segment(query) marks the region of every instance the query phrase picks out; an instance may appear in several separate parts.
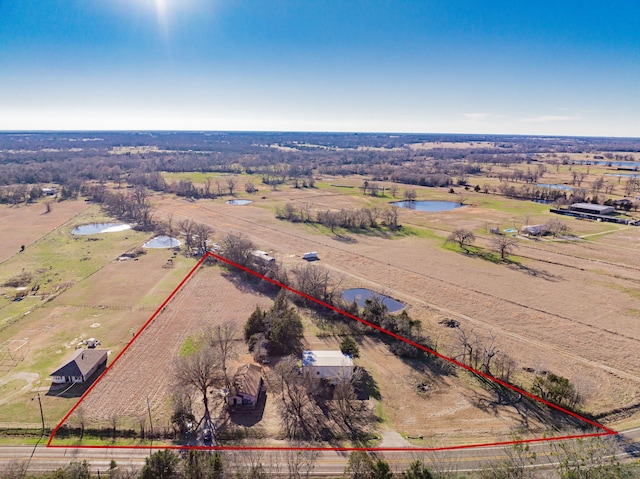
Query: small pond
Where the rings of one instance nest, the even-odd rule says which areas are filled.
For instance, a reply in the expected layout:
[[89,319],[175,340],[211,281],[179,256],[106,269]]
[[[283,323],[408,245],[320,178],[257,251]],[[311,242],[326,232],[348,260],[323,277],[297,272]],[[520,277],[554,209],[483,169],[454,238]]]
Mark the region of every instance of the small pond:
[[450,210],[457,208],[461,206],[458,202],[442,201],[436,201],[424,200],[422,201],[400,201],[390,203],[402,208],[412,209],[420,211],[437,212],[445,211]]
[[570,191],[568,190],[572,190],[575,188],[566,185],[556,184],[536,184],[537,187],[549,188],[552,189],[565,190]]
[[102,233],[106,233],[117,232],[126,230],[131,229],[131,225],[119,223],[94,223],[79,226],[74,228],[71,232],[71,234],[76,235],[90,235]]
[[404,304],[388,296],[376,293],[374,291],[364,288],[354,288],[345,290],[342,295],[343,299],[349,302],[353,302],[355,300],[357,305],[362,308],[365,304],[365,300],[372,299],[375,295],[382,299],[382,303],[387,307],[390,312],[395,312],[405,308]]
[[246,205],[252,203],[252,200],[236,199],[234,200],[230,200],[226,201],[226,204],[235,205]]
[[176,247],[182,245],[179,239],[163,235],[155,237],[143,244],[143,248],[171,248]]

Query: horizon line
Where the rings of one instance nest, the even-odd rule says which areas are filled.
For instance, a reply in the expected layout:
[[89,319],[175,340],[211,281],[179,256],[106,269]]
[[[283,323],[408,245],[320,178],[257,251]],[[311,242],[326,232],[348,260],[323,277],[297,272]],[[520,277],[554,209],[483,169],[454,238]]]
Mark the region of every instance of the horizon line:
[[286,134],[314,134],[327,135],[331,134],[348,135],[396,135],[401,136],[434,135],[472,137],[505,137],[528,138],[557,138],[580,139],[588,138],[595,139],[640,140],[640,136],[590,135],[562,135],[527,133],[472,133],[450,132],[415,132],[347,130],[342,131],[320,130],[256,130],[190,129],[147,129],[143,128],[137,129],[123,129],[107,128],[105,129],[0,129],[0,135],[15,134],[69,133],[134,133],[138,132],[153,133],[217,133],[238,134],[253,133]]

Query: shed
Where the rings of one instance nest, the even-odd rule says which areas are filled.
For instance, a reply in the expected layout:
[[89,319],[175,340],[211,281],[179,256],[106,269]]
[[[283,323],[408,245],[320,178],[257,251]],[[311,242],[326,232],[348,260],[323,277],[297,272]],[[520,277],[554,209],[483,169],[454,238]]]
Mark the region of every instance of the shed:
[[82,349],[77,351],[58,369],[51,374],[53,384],[72,383],[84,383],[99,369],[106,366],[107,361],[108,351],[103,349]]
[[270,264],[275,262],[275,258],[269,255],[266,251],[258,250],[254,250],[251,254],[255,263],[261,264],[265,265]]
[[227,399],[229,405],[234,406],[241,406],[245,408],[254,409],[261,395],[264,391],[264,384],[261,366],[254,364],[246,364],[237,369],[233,379],[233,386],[230,394]]
[[353,371],[353,358],[349,355],[343,354],[340,350],[318,351],[309,351],[303,351],[302,358],[302,369],[304,374],[313,376],[335,382],[352,379]]
[[600,205],[588,203],[575,203],[570,205],[569,209],[573,211],[586,213],[593,214],[606,215],[615,213],[615,208],[612,206]]

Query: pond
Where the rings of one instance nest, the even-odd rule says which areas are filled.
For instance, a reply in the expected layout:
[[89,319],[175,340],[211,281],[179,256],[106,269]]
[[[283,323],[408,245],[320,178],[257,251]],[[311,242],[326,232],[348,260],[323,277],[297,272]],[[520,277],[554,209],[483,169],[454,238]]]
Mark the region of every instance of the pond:
[[164,235],[155,237],[143,244],[143,248],[171,248],[180,246],[181,244],[180,240],[167,236]]
[[376,293],[374,291],[364,288],[353,288],[345,290],[342,294],[343,299],[349,302],[353,302],[355,300],[357,305],[361,308],[365,306],[365,300],[372,299],[375,295],[382,299],[382,303],[387,307],[390,312],[394,312],[399,311],[405,307],[404,304],[388,296]]
[[640,178],[640,173],[625,173],[613,174],[605,173],[605,176],[619,177],[624,178]]
[[445,211],[450,210],[463,206],[456,202],[444,201],[436,201],[424,200],[422,201],[400,201],[390,203],[402,208],[412,209],[420,211],[437,212]]
[[90,235],[102,233],[106,233],[117,232],[126,230],[131,229],[131,225],[119,223],[94,223],[79,226],[74,228],[71,232],[71,234],[76,235]]
[[536,184],[537,187],[541,187],[546,188],[564,190],[572,190],[575,188],[566,185],[556,184]]
[[252,200],[236,199],[234,200],[230,200],[226,201],[226,204],[235,205],[246,205],[252,203]]
[[596,160],[573,160],[572,163],[575,164],[593,165],[604,166],[612,166],[628,168],[633,168],[635,169],[640,168],[640,162],[634,161],[618,161]]

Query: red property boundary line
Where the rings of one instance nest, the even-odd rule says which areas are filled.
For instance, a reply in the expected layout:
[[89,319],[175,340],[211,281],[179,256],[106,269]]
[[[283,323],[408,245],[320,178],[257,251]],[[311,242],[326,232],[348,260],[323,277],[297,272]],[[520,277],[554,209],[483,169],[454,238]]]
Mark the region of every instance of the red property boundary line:
[[[489,375],[404,337],[392,332],[320,300],[213,253],[207,252],[191,270],[125,347],[53,430],[45,447],[56,448],[85,449],[132,449],[227,450],[248,450],[271,451],[289,450],[298,451],[310,450],[319,451],[372,451],[407,452],[460,450],[487,447],[497,447],[594,437],[617,435],[616,431],[555,404],[499,379]],[[166,445],[153,446],[137,445],[114,445],[110,446],[94,445],[52,445],[56,433],[97,384],[152,322],[199,267],[209,257],[218,260],[318,304],[410,345],[468,371],[563,413],[602,431],[592,433],[507,441],[436,447],[389,447],[385,448],[347,447],[282,447],[260,446],[200,446]]]

